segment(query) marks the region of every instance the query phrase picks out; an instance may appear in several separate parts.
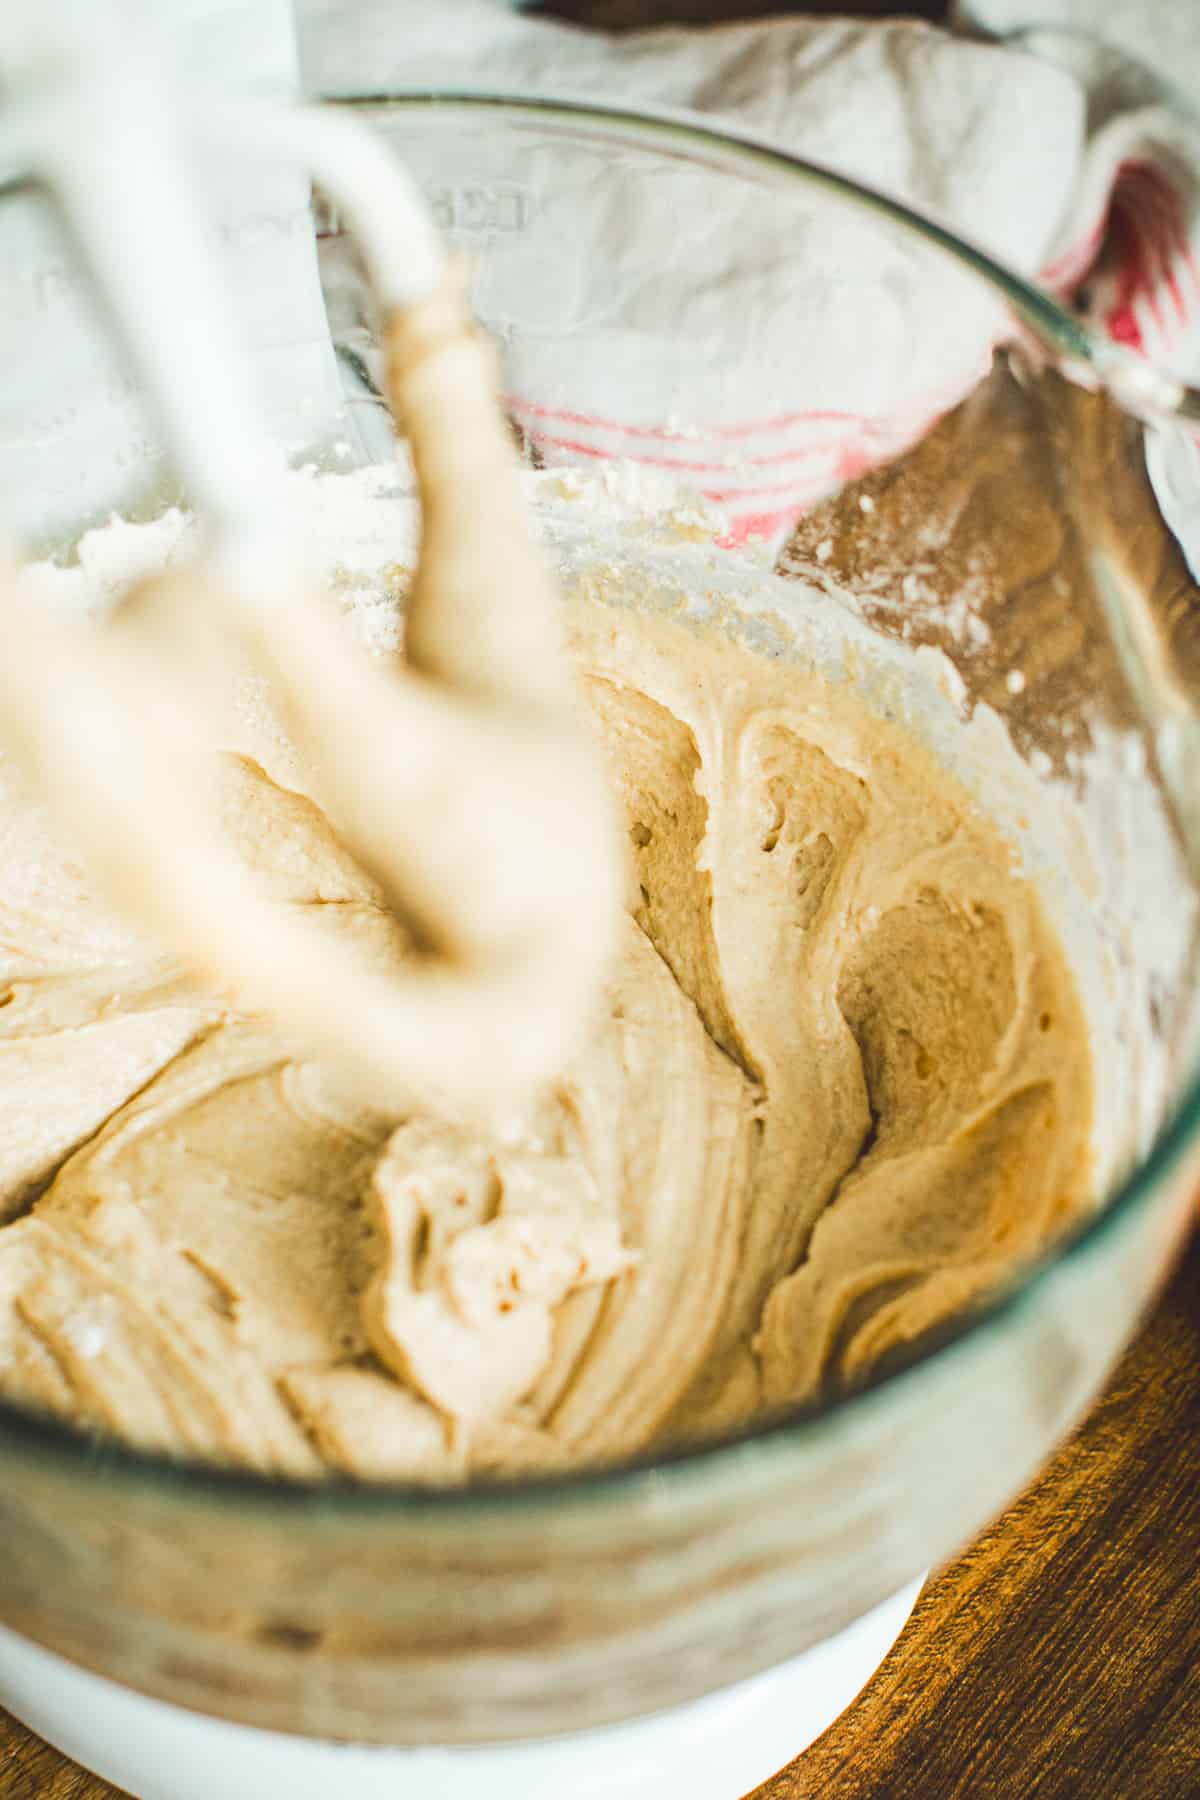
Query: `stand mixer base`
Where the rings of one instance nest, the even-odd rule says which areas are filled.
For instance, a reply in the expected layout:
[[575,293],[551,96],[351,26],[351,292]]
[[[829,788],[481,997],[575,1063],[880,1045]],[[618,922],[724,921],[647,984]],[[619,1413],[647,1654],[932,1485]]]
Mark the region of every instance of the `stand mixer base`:
[[153,1700],[105,1680],[0,1628],[0,1704],[56,1748],[140,1800],[260,1800],[264,1794],[287,1794],[290,1800],[327,1800],[330,1795],[354,1796],[354,1800],[472,1800],[481,1793],[503,1800],[631,1800],[648,1793],[687,1793],[691,1800],[737,1800],[808,1747],[852,1701],[882,1662],[908,1619],[922,1585],[919,1579],[835,1637],[786,1664],[685,1707],[634,1722],[550,1740],[491,1747],[398,1749],[336,1745],[232,1724]]

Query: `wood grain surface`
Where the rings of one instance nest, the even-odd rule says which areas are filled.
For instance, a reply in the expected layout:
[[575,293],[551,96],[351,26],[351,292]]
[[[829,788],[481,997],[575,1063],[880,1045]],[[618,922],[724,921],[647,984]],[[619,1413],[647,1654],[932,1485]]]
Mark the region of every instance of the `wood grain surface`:
[[616,32],[656,25],[705,25],[787,14],[847,16],[857,18],[874,18],[895,15],[935,22],[945,19],[950,0],[912,0],[906,5],[897,5],[894,0],[813,0],[801,5],[787,4],[785,0],[527,0],[526,11],[555,16],[564,21]]
[[1173,1282],[1090,1418],[1041,1477],[997,1523],[928,1585],[895,1649],[861,1697],[805,1756],[757,1792],[754,1800],[960,1800],[1189,1800],[1200,1793],[1200,1240],[1194,1240]]
[[[930,1582],[898,1644],[859,1700],[811,1750],[756,1793],[755,1800],[1102,1800],[1190,1800],[1200,1793],[1200,1242],[1198,1238],[1095,1412],[1039,1480],[982,1538]],[[6,1800],[113,1800],[118,1791],[82,1773],[0,1713],[0,1795]]]

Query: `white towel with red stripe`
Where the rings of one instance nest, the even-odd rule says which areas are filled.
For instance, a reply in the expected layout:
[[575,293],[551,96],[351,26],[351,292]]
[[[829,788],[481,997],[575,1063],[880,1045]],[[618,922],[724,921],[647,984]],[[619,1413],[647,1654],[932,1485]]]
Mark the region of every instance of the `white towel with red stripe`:
[[[828,162],[929,211],[1062,295],[1082,299],[1100,330],[1181,372],[1200,371],[1200,283],[1193,241],[1200,229],[1200,134],[1158,78],[1101,49],[1079,23],[1015,46],[957,36],[915,22],[790,18],[694,30],[670,28],[609,37],[479,0],[428,8],[418,0],[298,0],[302,70],[309,90],[338,93],[445,86],[553,94],[700,111],[748,128],[799,154]],[[606,203],[604,184],[572,195],[554,257],[535,233],[529,252],[496,259],[477,302],[484,317],[504,318],[507,283],[523,321],[537,292],[540,332],[523,334],[511,374],[513,409],[547,463],[620,457],[664,470],[724,511],[731,541],[778,540],[815,498],[909,445],[981,378],[1012,324],[986,291],[948,263],[846,214],[832,230],[828,211],[795,217],[781,234],[779,197],[739,198],[735,215],[723,216],[711,183],[680,170],[672,180],[639,183],[619,211]],[[1180,431],[1154,434],[1149,462],[1165,511],[1200,570],[1200,452]],[[599,262],[612,271],[602,355],[582,356],[576,269]],[[961,23],[995,33],[1018,29],[1029,10],[1012,0],[966,0]],[[1100,0],[1056,0],[1100,31],[1111,9]],[[1139,0],[1145,32],[1176,0]],[[523,150],[518,185],[537,187],[538,169]],[[652,279],[668,257],[671,281]],[[439,186],[434,162],[418,175]],[[1191,70],[1200,87],[1200,48]]]
[[[1040,272],[1048,286],[1083,303],[1093,327],[1180,376],[1200,381],[1200,5],[1194,0],[958,0],[954,18],[960,27],[1014,45],[1069,74],[1088,99],[1087,134],[1058,253]],[[1194,428],[1164,427],[1147,432],[1147,463],[1161,509],[1200,581],[1200,434]]]

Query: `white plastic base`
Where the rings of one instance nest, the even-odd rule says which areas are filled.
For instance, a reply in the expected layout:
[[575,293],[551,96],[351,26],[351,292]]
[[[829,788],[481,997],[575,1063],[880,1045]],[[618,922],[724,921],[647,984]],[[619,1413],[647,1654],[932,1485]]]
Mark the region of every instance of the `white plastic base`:
[[61,1751],[140,1800],[260,1800],[271,1794],[306,1800],[352,1795],[354,1800],[550,1800],[630,1800],[649,1793],[686,1793],[690,1800],[738,1800],[810,1745],[854,1699],[887,1654],[911,1612],[922,1583],[918,1580],[839,1635],[791,1662],[688,1706],[631,1723],[557,1739],[486,1748],[389,1749],[338,1745],[230,1724],[156,1701],[86,1672],[0,1628],[0,1704]]

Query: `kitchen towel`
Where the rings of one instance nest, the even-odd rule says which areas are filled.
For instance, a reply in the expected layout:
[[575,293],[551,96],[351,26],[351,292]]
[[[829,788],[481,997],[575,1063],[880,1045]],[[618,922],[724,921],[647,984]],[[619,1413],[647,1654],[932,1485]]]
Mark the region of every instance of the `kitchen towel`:
[[[688,110],[756,133],[792,153],[826,162],[927,211],[1066,298],[1082,297],[1098,330],[1184,373],[1193,363],[1200,296],[1196,257],[1200,139],[1160,77],[1094,42],[1111,8],[1059,0],[1063,12],[1092,13],[1091,29],[1005,40],[1024,23],[1015,0],[976,0],[960,9],[957,35],[914,21],[792,17],[696,29],[672,27],[608,36],[482,0],[429,7],[413,0],[297,0],[302,79],[309,92],[340,94],[454,87]],[[489,250],[488,290],[475,296],[482,316],[502,331],[506,308],[523,323],[508,371],[512,409],[545,462],[622,458],[661,468],[724,511],[730,542],[779,538],[821,493],[905,448],[982,377],[1013,323],[987,291],[948,261],[849,212],[676,170],[670,178],[631,183],[616,208],[604,183],[568,180],[552,149],[516,144],[488,150],[494,184],[522,197],[523,229],[501,257]],[[1185,433],[1155,433],[1149,461],[1164,507],[1200,565],[1200,486]],[[471,170],[471,150],[415,140],[408,152],[427,188],[443,195]],[[580,272],[605,267],[603,316]],[[1138,13],[1172,13],[1171,0],[1147,0]],[[1183,31],[1177,54],[1199,56]]]
[[[1191,381],[1200,381],[1200,23],[1200,6],[1169,0],[956,0],[955,21],[959,28],[1023,50],[1068,74],[1087,100],[1085,141],[1059,257],[1041,272],[1048,284],[1078,299],[1093,328]],[[1200,581],[1200,431],[1169,425],[1147,430],[1147,464],[1161,509]]]
[[[0,513],[5,531],[35,555],[60,550],[89,526],[102,524],[113,511],[151,517],[178,494],[178,481],[163,450],[160,427],[65,234],[54,203],[37,189],[19,187],[22,164],[3,165],[15,131],[0,149],[0,180],[14,178],[0,211]],[[265,433],[294,457],[324,449],[344,427],[343,402],[319,280],[308,178],[300,167],[277,167],[233,155],[226,163],[208,154],[196,159],[217,253],[224,263],[234,318],[248,354],[247,374]],[[182,100],[239,93],[292,98],[299,82],[292,0],[123,0],[129,34],[156,51],[178,85],[176,115],[186,118]],[[0,30],[0,82],[18,109],[42,104],[42,82],[13,61],[13,35]],[[52,8],[45,22],[49,44],[64,21]],[[159,249],[150,232],[143,250],[148,264]]]

